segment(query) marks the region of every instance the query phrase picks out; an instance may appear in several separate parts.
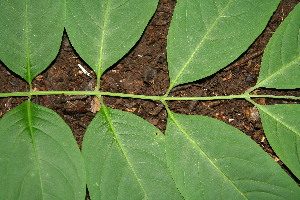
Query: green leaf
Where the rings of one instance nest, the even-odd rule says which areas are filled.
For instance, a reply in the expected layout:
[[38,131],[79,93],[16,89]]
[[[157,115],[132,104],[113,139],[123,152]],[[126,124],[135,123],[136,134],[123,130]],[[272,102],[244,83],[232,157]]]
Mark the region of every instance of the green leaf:
[[67,199],[82,200],[85,196],[85,168],[81,154],[70,129],[60,117],[56,113],[51,110],[27,101],[5,114],[0,122],[0,199],[20,199],[24,200],[41,199]]
[[168,36],[167,50],[168,58],[170,81],[170,88],[180,84],[194,81],[208,76],[216,72],[230,63],[240,56],[251,44],[263,30],[279,2],[279,0],[211,0],[182,0],[177,2],[170,28]]
[[267,46],[263,56],[262,65],[259,76],[258,80],[257,87],[262,87],[282,89],[291,89],[300,88],[300,83],[299,79],[300,75],[300,4],[298,4],[279,27],[274,34]]
[[149,199],[163,199],[183,199],[174,184],[166,164],[164,149],[164,139],[162,133],[150,123],[133,114],[123,111],[102,107],[100,111],[93,120],[89,126],[85,135],[82,147],[82,152],[85,160],[87,171],[87,181],[90,195],[92,199],[128,199],[132,200]]
[[104,71],[124,56],[137,41],[140,37],[144,29],[154,12],[157,5],[158,0],[104,0],[100,1],[98,0],[88,1],[74,0],[67,2],[67,32],[72,44],[81,57],[85,60],[98,76],[101,76]]
[[29,0],[23,1],[12,0],[14,1],[1,1],[0,24],[0,51],[0,58],[5,64],[9,68],[23,78],[29,83],[51,63],[55,58],[59,50],[64,27],[65,11],[64,2],[55,0],[43,1]]
[[166,148],[167,162],[177,186],[184,198],[189,200],[212,199],[273,199],[300,199],[300,190],[296,184],[279,166],[279,165],[255,143],[243,133],[227,124],[215,119],[203,116],[195,116],[169,113],[168,122],[166,132]]
[[270,144],[277,155],[292,172],[300,179],[300,116],[300,105],[294,104],[287,104],[283,105],[260,105],[258,106],[264,130],[267,138]]

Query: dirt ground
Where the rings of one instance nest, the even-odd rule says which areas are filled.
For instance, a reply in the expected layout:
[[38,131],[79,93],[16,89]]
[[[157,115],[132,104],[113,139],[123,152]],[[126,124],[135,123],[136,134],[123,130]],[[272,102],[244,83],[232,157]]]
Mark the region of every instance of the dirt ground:
[[[166,57],[166,45],[167,33],[175,4],[175,0],[160,0],[157,10],[147,27],[142,37],[129,53],[107,71],[101,81],[101,91],[150,95],[164,95],[169,85],[169,81]],[[263,51],[271,36],[282,21],[300,0],[283,0],[274,14],[265,30],[243,55],[234,62],[219,72],[205,79],[174,88],[170,95],[175,96],[208,96],[241,94],[249,88],[255,85],[259,71]],[[268,153],[289,173],[288,169],[276,156],[265,137],[257,110],[247,100],[219,100],[215,101],[177,101],[169,102],[171,110],[178,113],[209,116],[223,121],[241,130],[255,141]],[[65,32],[60,52],[49,68],[33,80],[33,87],[38,90],[93,90],[96,83],[96,78],[94,73],[76,53],[72,47]],[[80,147],[86,128],[96,114],[92,112],[93,96],[59,96],[59,95],[33,97],[33,102],[47,107],[58,113],[70,127]],[[110,107],[131,112],[145,119],[163,131],[165,130],[167,114],[163,106],[160,102],[112,97],[104,97],[105,104]],[[2,63],[0,63],[0,92],[28,91],[28,85]],[[8,111],[27,99],[23,97],[0,98],[0,118]],[[275,94],[300,96],[300,90],[266,90],[261,89],[254,91],[258,94]],[[287,103],[300,103],[299,101],[294,101],[267,99],[255,99],[262,104]],[[78,67],[78,63],[85,67],[92,74],[91,78],[81,72]],[[294,176],[290,174],[296,181],[300,183]]]

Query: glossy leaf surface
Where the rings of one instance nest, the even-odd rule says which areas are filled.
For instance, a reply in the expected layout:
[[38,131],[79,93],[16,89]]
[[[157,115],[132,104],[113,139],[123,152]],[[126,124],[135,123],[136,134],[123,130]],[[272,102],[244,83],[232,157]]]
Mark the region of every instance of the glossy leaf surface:
[[261,71],[260,72],[258,82],[259,87],[275,88],[280,89],[291,89],[300,88],[300,3],[294,9],[275,32],[267,46],[263,56]]
[[82,150],[87,169],[87,181],[91,199],[128,199],[132,200],[149,199],[163,199],[183,199],[174,184],[166,165],[164,150],[164,139],[162,133],[150,123],[135,115],[124,111],[116,110],[105,107],[100,110],[89,126],[84,138]]
[[242,132],[218,120],[203,116],[197,116],[176,114],[172,113],[169,117],[166,132],[166,146],[167,162],[177,186],[184,198],[189,200],[210,199],[297,199],[300,197],[300,190],[296,184],[278,165],[275,161],[256,144]]
[[67,2],[67,31],[72,44],[81,57],[85,60],[98,76],[101,76],[104,71],[124,56],[137,41],[140,37],[144,29],[154,12],[158,2],[157,0],[104,0],[100,1],[98,0],[88,1],[74,0]]
[[170,79],[170,88],[180,84],[194,81],[211,75],[232,62],[246,50],[254,40],[262,31],[265,27],[269,19],[277,7],[279,0],[214,0],[210,1],[206,0],[182,0],[177,2],[170,28],[168,36],[167,51],[168,63]]
[[37,1],[33,0],[21,1],[14,0],[12,1],[1,1],[0,24],[0,47],[0,59],[9,68],[16,73],[29,82],[50,65],[58,53],[64,28],[65,14],[65,7],[63,1],[50,0],[48,1]]
[[300,105],[294,104],[283,104],[281,105],[261,105],[258,107],[265,133],[269,143],[272,147],[276,154],[293,173],[296,177],[300,178],[300,122]]
[[0,123],[0,199],[20,199],[24,200],[41,199],[67,199],[82,200],[85,196],[85,168],[81,154],[70,129],[60,117],[51,110],[27,101],[5,114]]

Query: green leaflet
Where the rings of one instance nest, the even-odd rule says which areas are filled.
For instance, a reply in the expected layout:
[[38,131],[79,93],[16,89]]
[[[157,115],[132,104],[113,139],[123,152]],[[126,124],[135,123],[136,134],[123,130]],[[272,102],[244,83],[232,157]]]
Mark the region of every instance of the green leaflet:
[[[274,161],[246,136],[234,128],[211,118],[200,116],[188,116],[170,113],[165,137],[153,125],[130,113],[103,107],[88,128],[83,144],[83,155],[87,166],[88,186],[92,200],[101,199],[244,199],[300,199],[299,189],[293,181]],[[1,2],[2,10],[0,14],[0,45],[5,48],[0,49],[0,59],[12,70],[29,82],[46,68],[55,57],[59,48],[64,24],[72,43],[78,53],[96,72],[99,86],[100,78],[104,71],[123,57],[137,41],[156,8],[157,0],[144,1],[140,0],[60,1],[7,0]],[[0,199],[84,199],[86,182],[83,159],[68,127],[53,111],[27,101],[6,114],[0,121]],[[168,92],[175,86],[203,78],[216,72],[237,58],[254,40],[260,33],[280,0],[180,0],[175,10],[174,17],[168,37],[168,58],[171,84]],[[299,88],[299,30],[299,4],[274,35],[266,50],[258,83],[255,87]],[[284,105],[264,106],[258,105],[266,134],[272,146],[279,156],[296,176],[300,177],[298,156],[299,116],[300,110],[299,105]],[[124,94],[113,94],[125,97],[138,97]],[[164,102],[162,97],[151,97]]]
[[56,113],[51,110],[27,101],[5,114],[0,123],[0,199],[20,199],[24,200],[41,199],[67,199],[82,200],[85,196],[85,168],[81,154],[70,129],[60,117]]
[[67,1],[67,23],[66,28],[72,44],[80,55],[96,73],[100,77],[104,71],[124,56],[140,37],[146,25],[155,11],[158,0],[101,0],[85,1],[77,0]]
[[300,178],[300,138],[300,105],[290,104],[283,105],[258,105],[260,115],[266,136],[273,149],[281,160],[284,162],[293,173],[296,177]]
[[166,164],[164,149],[164,139],[162,133],[151,124],[136,115],[123,111],[103,107],[90,124],[84,138],[82,150],[86,165],[87,171],[87,181],[91,199],[131,199],[129,200],[151,199],[155,200],[162,199],[182,199],[172,180]]
[[268,44],[264,53],[262,63],[262,67],[259,76],[258,82],[256,87],[262,87],[282,89],[291,89],[300,88],[300,3],[294,9],[288,16],[276,31]]
[[15,0],[9,1],[1,1],[0,24],[0,58],[5,64],[9,68],[23,78],[29,83],[49,65],[57,55],[59,49],[64,26],[64,17],[65,9],[63,1],[51,0],[47,1],[25,0],[19,1]]
[[203,116],[197,116],[169,113],[168,123],[166,131],[166,148],[167,162],[177,186],[184,198],[189,200],[212,199],[273,199],[300,199],[300,190],[293,180],[275,163],[273,159],[269,156],[256,144],[244,134],[236,129],[218,120]]
[[214,0],[210,1],[206,0],[182,0],[177,2],[170,28],[168,36],[167,50],[170,80],[170,89],[177,85],[197,80],[208,76],[216,72],[233,61],[245,51],[265,27],[269,19],[279,2],[279,0]]
[[[262,65],[259,77],[258,82],[254,88],[262,87],[282,89],[291,89],[300,88],[300,80],[299,82],[300,73],[300,4],[298,4],[276,31],[268,44],[263,57]],[[257,104],[266,136],[272,147],[281,160],[285,163],[294,174],[296,176],[300,178],[299,142],[300,128],[299,123],[300,125],[299,117],[300,109],[299,105],[259,105]]]

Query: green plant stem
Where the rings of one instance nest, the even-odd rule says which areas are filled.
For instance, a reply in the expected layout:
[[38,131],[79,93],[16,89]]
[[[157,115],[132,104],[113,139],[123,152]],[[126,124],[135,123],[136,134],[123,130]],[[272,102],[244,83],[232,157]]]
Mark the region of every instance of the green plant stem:
[[246,94],[236,95],[221,96],[199,97],[180,97],[160,96],[156,96],[136,95],[132,94],[116,93],[107,92],[95,91],[30,91],[28,92],[22,92],[4,93],[0,93],[0,97],[14,97],[18,96],[23,97],[28,96],[32,96],[39,95],[37,96],[46,95],[83,95],[110,96],[128,98],[133,98],[149,100],[167,101],[194,100],[216,100],[237,99],[241,99],[262,98],[268,98],[287,99],[300,100],[300,97],[292,96],[286,96],[264,95],[252,95],[245,93]]
[[249,99],[245,99],[252,104],[257,107],[260,105],[254,101],[250,98],[247,98]]
[[248,95],[255,90],[260,87],[259,84],[256,84],[255,86],[247,90],[244,94]]

